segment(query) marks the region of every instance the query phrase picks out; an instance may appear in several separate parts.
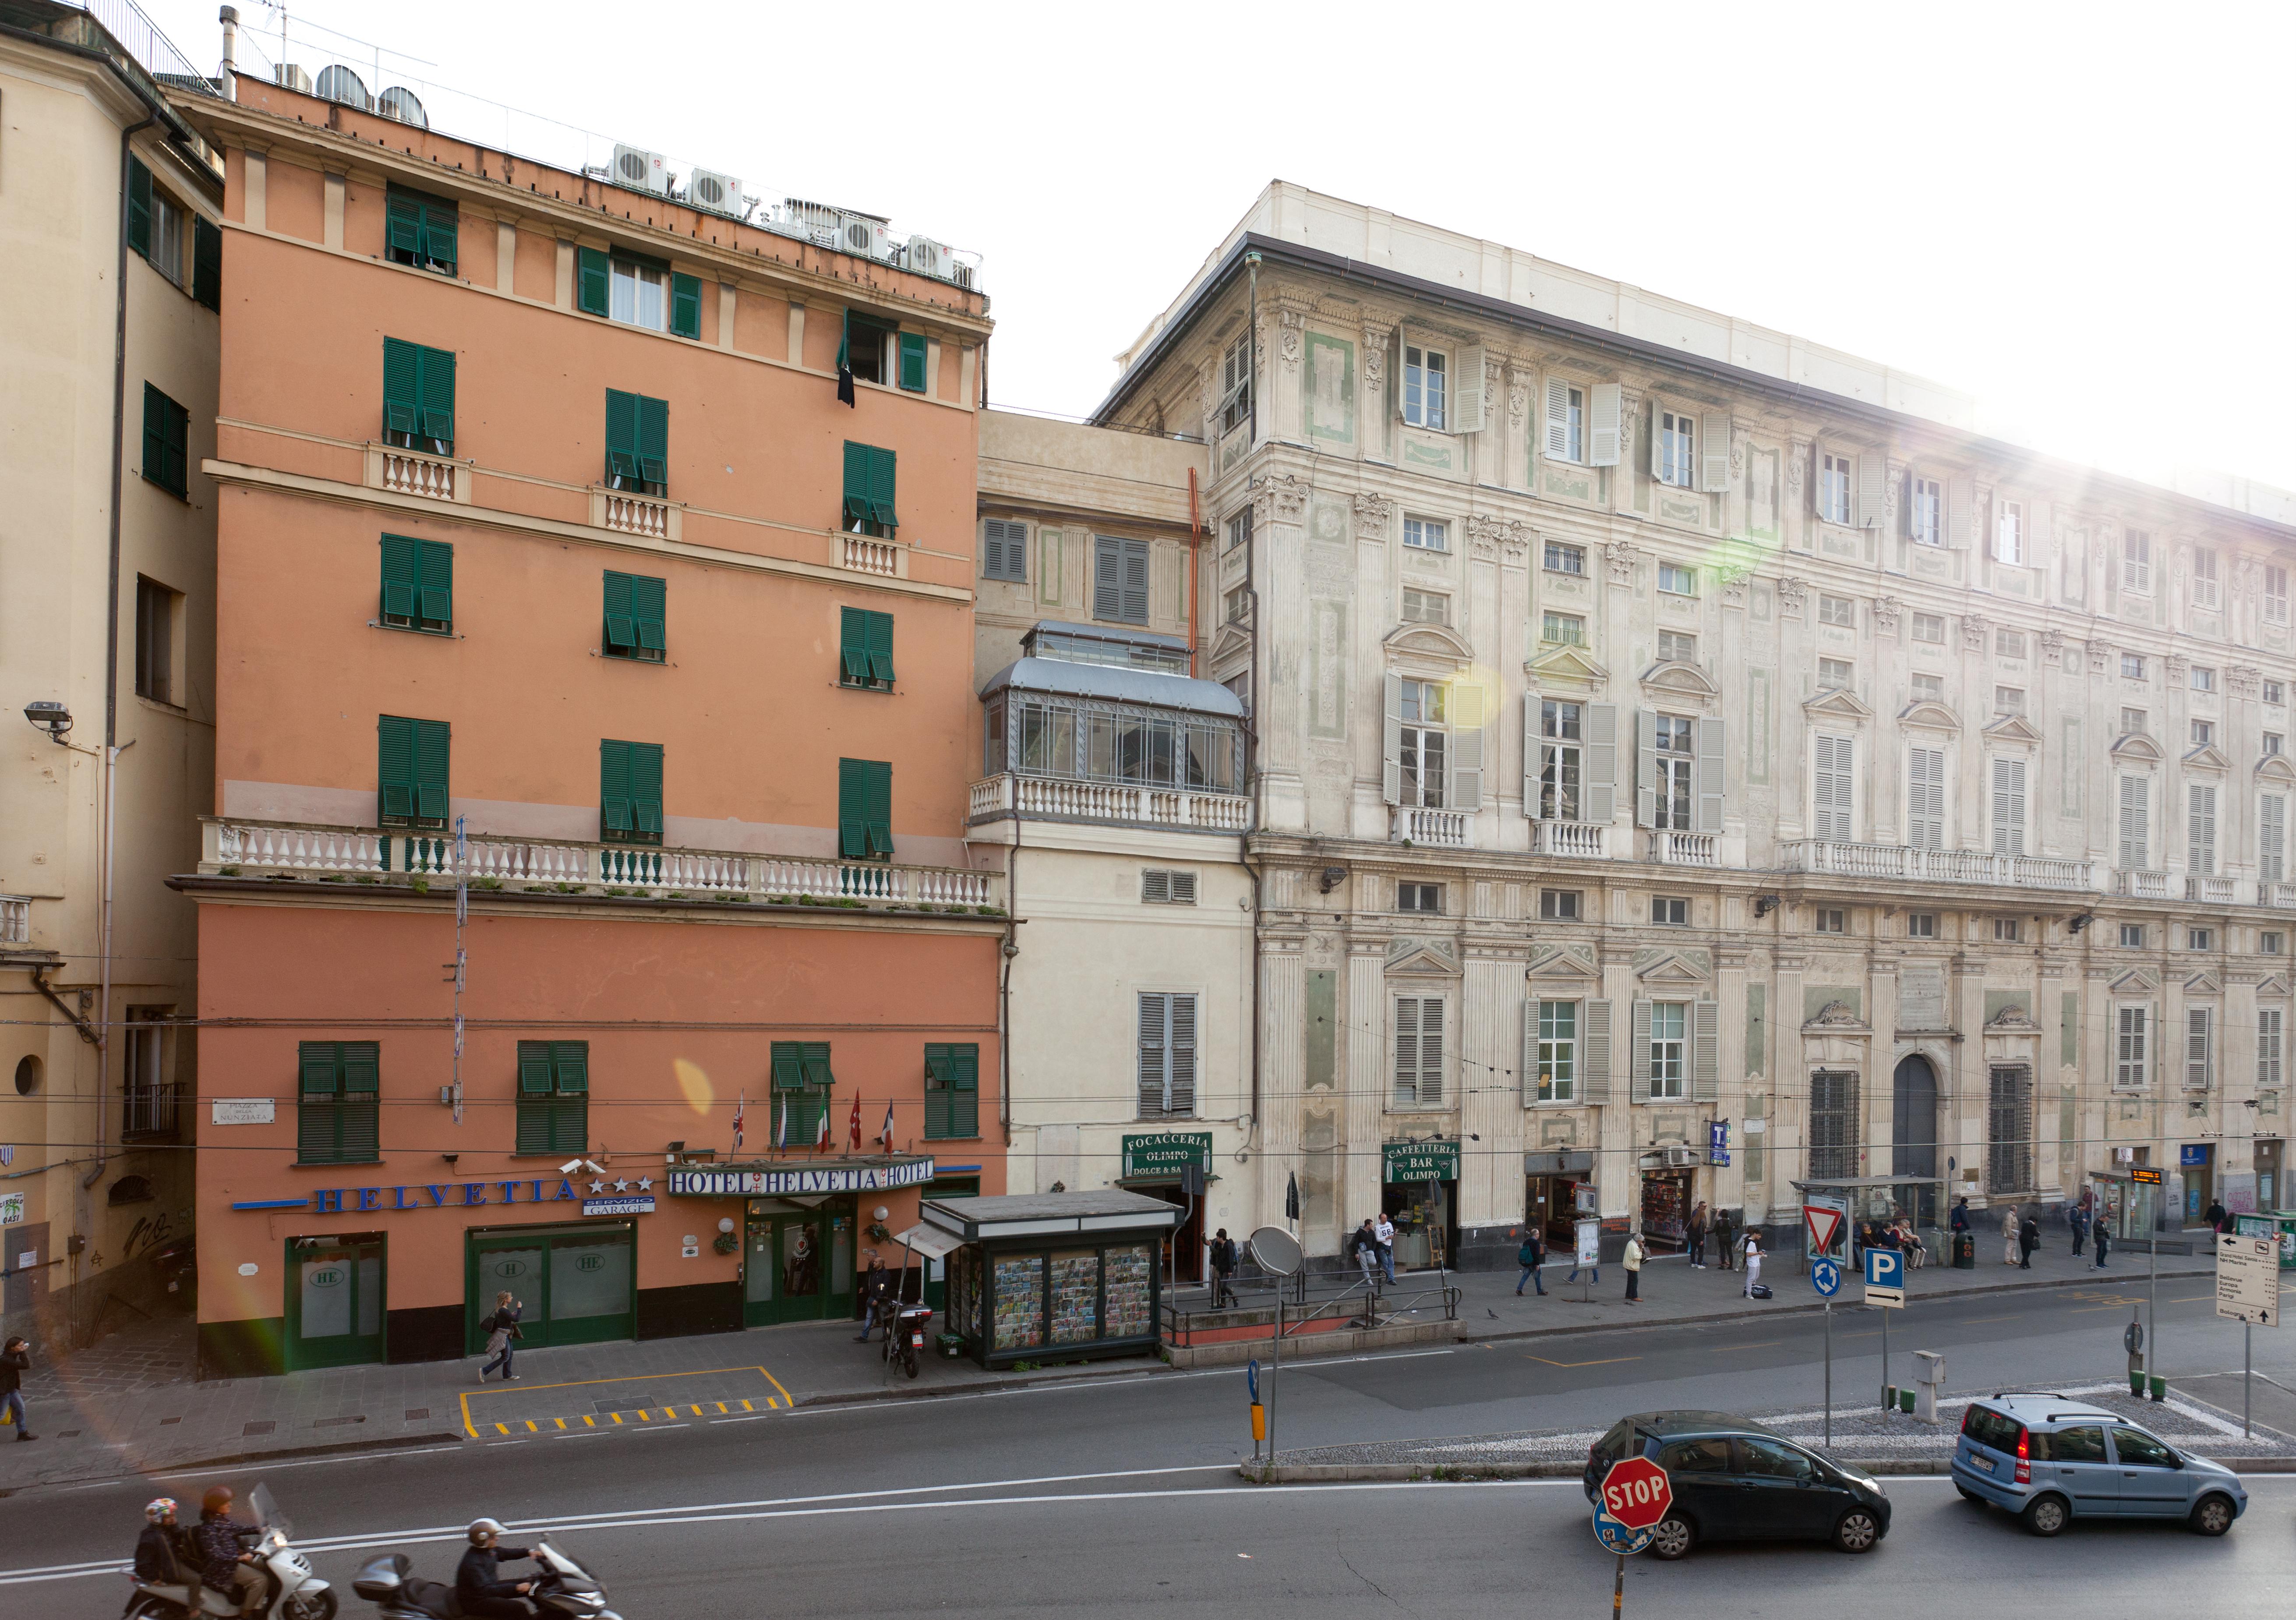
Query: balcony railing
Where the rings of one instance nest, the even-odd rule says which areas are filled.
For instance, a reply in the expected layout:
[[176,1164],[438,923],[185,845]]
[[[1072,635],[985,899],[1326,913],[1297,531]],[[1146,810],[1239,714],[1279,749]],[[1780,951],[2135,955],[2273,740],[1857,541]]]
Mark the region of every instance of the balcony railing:
[[1599,859],[1605,854],[1606,825],[1574,821],[1535,820],[1532,824],[1532,853],[1548,856]]
[[454,461],[399,448],[384,448],[381,456],[381,485],[387,490],[449,502],[456,501],[457,465]]
[[1667,830],[1652,832],[1650,843],[1650,859],[1661,864],[1712,867],[1718,866],[1718,838],[1712,835]]
[[1086,782],[1004,773],[973,783],[969,791],[969,819],[976,823],[1014,815],[1125,822],[1191,831],[1240,834],[1250,829],[1250,800],[1243,795],[1207,792],[1200,789]]
[[670,506],[667,501],[609,490],[604,497],[603,526],[611,530],[658,539],[669,539],[671,534]]
[[2277,909],[2296,909],[2296,883],[2280,882],[2261,883],[2259,900],[2262,904]]
[[2166,900],[2170,895],[2170,876],[2164,871],[2122,869],[2116,873],[2116,892],[2122,895],[2134,898]]
[[888,577],[897,576],[899,572],[900,547],[884,541],[852,533],[842,533],[841,566],[856,571]]
[[1463,811],[1398,806],[1391,809],[1391,840],[1420,846],[1451,849],[1472,849],[1473,816]]
[[1893,879],[2078,891],[2096,887],[2090,865],[2086,861],[1964,851],[1925,850],[1902,846],[1801,840],[1784,843],[1781,861],[1786,870],[1866,878]]
[[[481,835],[468,838],[468,876],[474,890],[571,892],[621,892],[650,898],[745,898],[777,901],[858,901],[872,907],[1003,908],[1004,875],[968,869],[640,846],[513,839]],[[454,882],[454,840],[434,834],[209,819],[201,873],[242,876],[310,875],[323,881],[377,883],[401,876]]]
[[29,944],[30,936],[29,919],[31,901],[28,897],[0,895],[0,946]]
[[2218,876],[2188,876],[2185,881],[2185,897],[2187,900],[2212,904],[2233,904],[2235,899],[2235,886],[2234,879]]

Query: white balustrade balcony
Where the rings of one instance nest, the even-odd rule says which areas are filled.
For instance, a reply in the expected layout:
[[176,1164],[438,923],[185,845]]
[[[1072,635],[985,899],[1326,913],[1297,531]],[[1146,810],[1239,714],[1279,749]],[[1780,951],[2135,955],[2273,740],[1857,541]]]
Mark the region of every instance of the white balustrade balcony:
[[2166,871],[2123,869],[2116,873],[2116,892],[2125,897],[2165,900],[2170,897],[2170,876]]
[[1532,853],[1548,856],[1599,859],[1604,856],[1608,827],[1603,824],[1554,820],[1535,820],[1532,825]]
[[2226,905],[2235,903],[2235,883],[2232,878],[2218,876],[2188,876],[2185,881],[2185,899],[2189,901]]
[[2259,885],[2261,892],[2259,898],[2262,904],[2276,909],[2296,909],[2296,882],[2266,882]]
[[1237,834],[1249,830],[1250,804],[1247,796],[1189,788],[1093,782],[1005,773],[974,782],[969,789],[969,821],[978,823],[1015,816],[1130,823],[1185,831]]
[[1905,846],[1797,840],[1782,845],[1782,865],[1788,870],[1856,877],[2076,891],[2097,887],[2088,861],[1997,854],[1984,851],[1926,850]]
[[[871,908],[1003,908],[1004,875],[977,870],[611,843],[578,843],[473,835],[467,839],[467,876],[474,892],[622,892],[644,899],[741,897],[770,901],[859,901]],[[379,884],[406,876],[455,882],[454,840],[440,834],[244,822],[207,819],[202,874],[234,876],[307,875],[322,881]]]
[[668,539],[670,534],[670,507],[666,501],[611,490],[604,496],[604,528],[655,539]]
[[1713,835],[1666,830],[1652,832],[1650,842],[1650,859],[1656,863],[1681,866],[1715,867],[1719,865],[1718,839]]
[[450,502],[457,501],[458,465],[453,460],[400,448],[386,448],[381,451],[380,487],[394,492]]
[[29,944],[30,938],[29,922],[31,901],[28,897],[0,895],[0,946]]
[[1391,809],[1391,839],[1395,842],[1442,849],[1472,849],[1473,817],[1466,812],[1437,809],[1397,806]]
[[901,547],[879,539],[848,532],[840,534],[840,562],[844,568],[886,577],[897,577],[900,572]]

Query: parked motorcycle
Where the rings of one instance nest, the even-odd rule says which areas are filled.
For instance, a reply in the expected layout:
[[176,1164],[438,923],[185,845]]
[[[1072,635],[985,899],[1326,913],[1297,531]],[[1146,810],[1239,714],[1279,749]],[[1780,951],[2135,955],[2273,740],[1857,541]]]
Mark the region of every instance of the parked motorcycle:
[[923,1353],[927,1328],[933,1314],[931,1307],[921,1304],[904,1304],[899,1308],[892,1334],[888,1345],[888,1358],[898,1354],[906,1376],[914,1379],[919,1376],[920,1360]]
[[[382,1620],[454,1620],[462,1614],[452,1585],[414,1577],[411,1560],[401,1552],[379,1555],[360,1567],[352,1583],[356,1594],[377,1605]],[[540,1567],[527,1596],[543,1616],[575,1616],[584,1620],[620,1620],[606,1605],[604,1586],[570,1555],[551,1544],[546,1534],[535,1543],[531,1558]]]
[[[335,1620],[340,1600],[326,1581],[317,1576],[307,1558],[291,1545],[292,1525],[260,1483],[250,1493],[247,1501],[258,1521],[256,1527],[238,1529],[242,1547],[255,1553],[266,1587],[262,1607],[257,1612],[265,1620]],[[239,1614],[235,1602],[195,1581],[187,1586],[135,1582],[121,1620],[187,1620],[188,1616],[226,1616]]]

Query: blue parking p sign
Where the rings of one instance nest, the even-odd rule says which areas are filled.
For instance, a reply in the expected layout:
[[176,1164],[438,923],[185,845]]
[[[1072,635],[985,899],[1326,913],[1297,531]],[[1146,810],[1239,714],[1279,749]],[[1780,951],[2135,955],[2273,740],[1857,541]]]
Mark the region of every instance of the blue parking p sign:
[[1865,1280],[1868,1287],[1903,1287],[1903,1254],[1898,1251],[1870,1247],[1865,1253]]

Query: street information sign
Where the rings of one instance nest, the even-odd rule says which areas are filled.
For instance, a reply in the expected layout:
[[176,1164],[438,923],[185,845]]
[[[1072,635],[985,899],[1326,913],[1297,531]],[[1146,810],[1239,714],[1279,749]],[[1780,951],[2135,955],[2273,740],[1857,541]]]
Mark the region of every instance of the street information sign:
[[1594,1514],[1593,1526],[1595,1536],[1604,1550],[1622,1557],[1644,1550],[1655,1538],[1655,1527],[1632,1530],[1599,1509]]
[[1903,1254],[1898,1251],[1875,1248],[1865,1252],[1865,1303],[1869,1306],[1902,1308],[1905,1299]]
[[1836,1294],[1841,1285],[1841,1274],[1839,1266],[1830,1260],[1819,1260],[1813,1262],[1811,1272],[1812,1287],[1822,1296],[1830,1298]]
[[1842,1213],[1841,1210],[1811,1204],[1804,1206],[1805,1220],[1814,1254],[1825,1254],[1831,1251],[1842,1221]]
[[2279,1271],[2276,1239],[2224,1234],[2218,1238],[2216,1300],[2216,1316],[2253,1325],[2275,1326],[2279,1319]]

